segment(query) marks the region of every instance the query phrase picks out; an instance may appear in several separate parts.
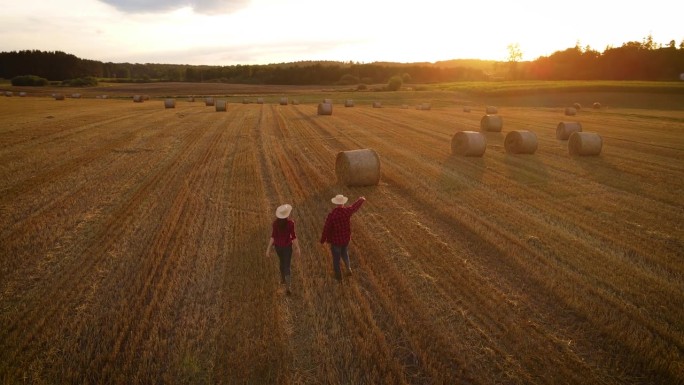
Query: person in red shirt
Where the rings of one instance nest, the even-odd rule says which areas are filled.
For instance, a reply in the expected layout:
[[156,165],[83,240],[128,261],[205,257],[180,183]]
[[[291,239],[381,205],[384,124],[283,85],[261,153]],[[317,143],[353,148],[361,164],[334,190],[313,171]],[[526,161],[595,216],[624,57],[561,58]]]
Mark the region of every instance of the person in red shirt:
[[331,199],[332,203],[337,205],[327,216],[320,241],[323,244],[329,242],[333,259],[333,267],[336,280],[341,280],[340,258],[344,261],[347,271],[347,275],[352,275],[348,251],[348,247],[351,237],[351,225],[350,223],[351,217],[361,206],[366,201],[365,197],[358,198],[357,201],[350,206],[345,206],[348,198],[340,194]]
[[272,223],[272,233],[266,251],[267,258],[273,245],[279,258],[280,264],[281,283],[286,285],[286,294],[291,295],[291,269],[290,269],[292,254],[294,244],[294,251],[298,257],[301,253],[295,231],[295,225],[294,221],[288,218],[293,207],[287,203],[278,207],[276,211],[276,215],[277,219]]

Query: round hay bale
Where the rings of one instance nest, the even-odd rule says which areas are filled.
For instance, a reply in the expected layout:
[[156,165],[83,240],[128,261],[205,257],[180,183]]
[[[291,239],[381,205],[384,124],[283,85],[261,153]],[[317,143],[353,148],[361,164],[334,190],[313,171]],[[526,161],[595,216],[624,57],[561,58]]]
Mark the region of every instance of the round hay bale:
[[246,98],[243,98],[242,103],[243,104],[250,104],[250,100]]
[[165,108],[167,109],[171,108],[175,108],[176,104],[176,103],[175,99],[165,99],[164,104]]
[[13,92],[11,91],[5,91],[5,93],[4,93],[6,97],[11,97],[13,96]]
[[195,102],[195,98],[193,97],[188,97],[187,101],[190,102]]
[[216,100],[215,103],[215,111],[218,112],[223,112],[227,111],[227,104],[226,100]]
[[215,99],[212,97],[206,97],[205,100],[205,106],[215,106]]
[[464,106],[463,108],[463,112],[470,113],[471,111],[471,107],[467,106]]
[[486,114],[497,114],[498,112],[498,111],[497,107],[493,106],[487,106],[486,109]]
[[55,95],[53,96],[55,100],[63,100],[61,101],[65,100],[65,96],[64,95],[60,93],[55,93],[57,94],[53,94]]
[[148,101],[150,99],[149,95],[143,95],[142,97],[144,101]]
[[25,92],[19,92],[19,96],[22,97],[26,97],[27,95],[27,93]]
[[568,149],[571,156],[579,155],[580,156],[595,156],[600,154],[602,147],[602,137],[596,133],[588,132],[575,132],[570,135],[568,142]]
[[571,134],[575,132],[582,132],[582,126],[580,122],[561,122],[557,125],[556,132],[556,138],[560,140],[568,140]]
[[288,105],[288,98],[286,97],[282,97],[279,104],[282,105]]
[[143,102],[143,98],[142,95],[134,95],[133,97],[133,101],[136,103],[141,103]]
[[419,106],[422,107],[419,109],[424,110],[431,110],[431,103],[423,103]]
[[409,106],[405,104],[401,106],[401,109],[409,109]]
[[262,104],[264,103],[264,99],[262,98],[257,98],[257,104]]
[[573,107],[578,111],[582,110],[581,109],[581,104],[577,102],[575,102],[574,104],[573,102]]
[[373,108],[382,108],[382,103],[377,101],[375,102],[373,102]]
[[81,98],[81,94],[79,93],[74,93],[70,96],[75,99],[79,99]]
[[101,95],[102,99],[108,99],[108,95],[102,95],[102,97]]
[[573,107],[566,107],[564,112],[566,116],[574,116],[577,114],[577,110]]
[[537,136],[534,132],[523,130],[516,130],[508,133],[505,138],[504,143],[505,150],[509,153],[516,154],[533,154],[537,150],[538,146]]
[[354,105],[355,105],[353,100],[352,99],[349,99],[345,100],[345,107],[354,107]]
[[380,159],[376,152],[372,149],[360,149],[358,150],[342,151],[337,154],[335,164],[335,169],[338,183],[347,186],[363,186],[378,185],[380,178]]
[[601,103],[597,102],[594,102],[592,106],[595,109],[601,109],[602,106]]
[[293,100],[292,100],[291,104],[294,105],[298,105],[300,104],[299,100],[295,99]]
[[461,156],[480,157],[485,153],[486,147],[486,136],[480,132],[472,131],[459,131],[454,134],[451,142],[452,154]]
[[482,117],[480,125],[481,131],[498,132],[502,131],[503,124],[502,117],[499,115],[489,114]]
[[318,115],[332,115],[333,109],[333,104],[331,103],[321,103],[318,105],[318,109],[317,111]]

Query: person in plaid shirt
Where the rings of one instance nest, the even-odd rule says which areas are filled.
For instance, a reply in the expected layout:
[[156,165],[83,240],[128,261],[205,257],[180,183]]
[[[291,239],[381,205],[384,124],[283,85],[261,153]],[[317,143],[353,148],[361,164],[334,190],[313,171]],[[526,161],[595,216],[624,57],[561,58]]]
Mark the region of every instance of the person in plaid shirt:
[[280,263],[281,283],[286,285],[286,294],[291,295],[291,271],[290,267],[292,254],[294,244],[294,250],[299,257],[300,249],[297,240],[294,221],[288,218],[293,207],[287,203],[278,207],[276,211],[276,215],[277,219],[272,223],[272,233],[266,251],[267,257],[273,245],[278,256]]
[[350,221],[351,217],[361,206],[366,201],[365,197],[358,198],[357,201],[350,206],[345,206],[348,198],[340,194],[331,199],[332,203],[338,205],[328,215],[325,222],[320,242],[323,244],[329,242],[333,259],[333,267],[336,280],[341,280],[340,258],[345,262],[348,276],[352,274],[348,252],[348,247],[351,237],[351,228]]

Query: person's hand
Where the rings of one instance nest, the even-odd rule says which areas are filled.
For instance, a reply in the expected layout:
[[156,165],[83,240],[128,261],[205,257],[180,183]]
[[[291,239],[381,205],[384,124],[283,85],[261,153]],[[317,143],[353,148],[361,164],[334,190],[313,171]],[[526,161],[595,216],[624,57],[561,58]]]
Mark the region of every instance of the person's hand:
[[358,198],[364,201],[366,201],[366,198],[364,196],[360,196],[362,197]]

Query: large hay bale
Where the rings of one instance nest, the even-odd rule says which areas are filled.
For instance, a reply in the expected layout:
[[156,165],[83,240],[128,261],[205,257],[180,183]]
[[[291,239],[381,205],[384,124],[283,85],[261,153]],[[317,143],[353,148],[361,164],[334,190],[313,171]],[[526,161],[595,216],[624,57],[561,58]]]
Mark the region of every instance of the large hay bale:
[[577,114],[577,110],[573,107],[566,107],[564,112],[566,116],[574,116]]
[[372,108],[382,108],[382,103],[378,101],[374,101],[376,102],[373,102],[372,106],[374,107]]
[[595,109],[600,109],[602,107],[601,103],[597,102],[594,102],[592,106]]
[[582,156],[595,156],[600,154],[602,147],[602,137],[596,133],[588,132],[575,132],[570,135],[568,142],[568,149],[571,156],[577,155]]
[[333,109],[333,104],[331,103],[321,103],[318,105],[318,109],[317,111],[318,115],[332,115]]
[[215,103],[215,111],[218,112],[223,112],[227,111],[227,101],[225,100],[216,100]]
[[212,97],[205,97],[205,106],[215,106],[215,99]]
[[170,99],[165,99],[164,104],[165,108],[167,109],[171,108],[175,108],[176,104],[176,103],[175,99],[172,99],[168,98]]
[[580,122],[561,122],[557,125],[556,132],[556,138],[560,140],[568,140],[571,134],[575,132],[582,132],[582,126]]
[[143,101],[143,96],[141,95],[134,95],[133,97],[133,101],[136,103],[142,103]]
[[345,107],[354,107],[355,105],[353,100],[352,99],[348,99],[346,100],[345,101]]
[[347,186],[364,186],[377,185],[380,180],[380,159],[376,152],[372,149],[360,149],[358,150],[344,151],[337,153],[335,164],[335,169],[338,183]]
[[451,142],[452,154],[462,156],[480,157],[485,153],[486,147],[486,139],[485,135],[479,132],[471,131],[459,131],[454,134]]
[[65,100],[65,96],[63,94],[59,93],[55,93],[53,96],[55,100],[59,100],[61,101]]
[[264,98],[257,98],[257,104],[263,104],[264,102]]
[[81,98],[81,94],[79,93],[73,93],[71,96],[71,98],[75,99],[79,99]]
[[509,153],[516,154],[533,154],[537,150],[538,146],[537,136],[534,132],[523,130],[516,130],[508,133],[505,138],[504,143],[505,150]]
[[487,106],[486,109],[486,114],[497,114],[498,112],[498,111],[497,107],[493,106]]
[[487,114],[481,118],[480,127],[481,131],[498,132],[502,132],[503,123],[501,115]]
[[283,105],[288,105],[288,98],[286,97],[281,97],[280,99],[280,103],[278,104]]
[[581,104],[577,102],[575,102],[572,107],[573,107],[578,111],[582,110],[581,109]]

